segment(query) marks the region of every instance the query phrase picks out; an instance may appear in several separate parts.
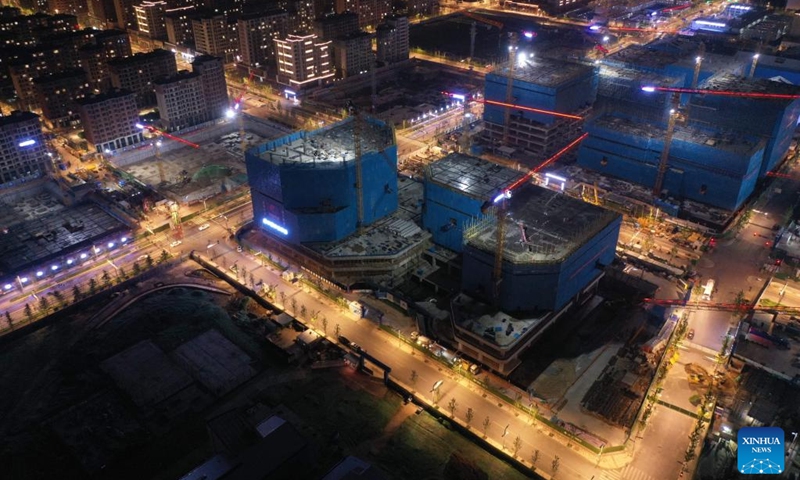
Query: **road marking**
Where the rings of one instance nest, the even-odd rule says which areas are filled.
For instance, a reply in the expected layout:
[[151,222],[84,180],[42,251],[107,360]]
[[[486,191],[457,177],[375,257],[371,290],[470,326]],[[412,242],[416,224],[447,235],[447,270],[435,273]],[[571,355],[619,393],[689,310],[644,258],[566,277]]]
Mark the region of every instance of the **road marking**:
[[646,473],[631,465],[628,465],[622,469],[614,470],[604,470],[597,479],[599,480],[655,480],[654,477]]

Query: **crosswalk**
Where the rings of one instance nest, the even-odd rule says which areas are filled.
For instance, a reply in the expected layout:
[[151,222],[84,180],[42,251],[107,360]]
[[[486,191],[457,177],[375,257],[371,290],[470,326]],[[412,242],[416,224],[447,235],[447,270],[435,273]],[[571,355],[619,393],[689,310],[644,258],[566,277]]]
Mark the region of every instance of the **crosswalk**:
[[595,476],[595,480],[656,480],[655,477],[644,472],[631,465],[629,465],[621,469],[615,470],[604,470],[599,476]]

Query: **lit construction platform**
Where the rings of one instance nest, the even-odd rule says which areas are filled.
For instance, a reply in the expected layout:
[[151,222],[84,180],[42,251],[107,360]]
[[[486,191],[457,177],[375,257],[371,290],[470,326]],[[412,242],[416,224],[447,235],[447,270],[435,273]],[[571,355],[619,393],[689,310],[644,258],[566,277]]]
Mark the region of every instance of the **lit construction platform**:
[[[552,190],[536,187],[523,188],[514,191],[510,200],[506,220],[503,259],[516,264],[558,263],[615,220],[618,214],[572,198]],[[494,252],[497,244],[497,219],[493,216],[487,216],[486,221],[475,225],[465,233],[466,243],[478,249],[489,252]]]
[[241,238],[255,250],[272,251],[286,258],[293,258],[301,265],[327,279],[335,281],[344,286],[366,279],[380,283],[398,280],[414,268],[421,253],[431,247],[431,235],[419,227],[418,222],[421,214],[422,184],[406,177],[399,177],[398,182],[399,207],[396,212],[375,222],[360,234],[356,233],[336,242],[295,244],[284,241],[280,236],[271,234],[259,229],[252,229],[243,233]]

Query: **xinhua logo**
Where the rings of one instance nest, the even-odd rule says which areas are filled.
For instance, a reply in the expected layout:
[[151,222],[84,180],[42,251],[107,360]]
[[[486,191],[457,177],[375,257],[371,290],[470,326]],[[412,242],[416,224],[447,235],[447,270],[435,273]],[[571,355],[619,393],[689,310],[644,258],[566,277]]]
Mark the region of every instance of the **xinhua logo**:
[[743,427],[738,432],[738,469],[743,474],[783,474],[785,451],[784,442],[785,438],[783,430],[777,427]]

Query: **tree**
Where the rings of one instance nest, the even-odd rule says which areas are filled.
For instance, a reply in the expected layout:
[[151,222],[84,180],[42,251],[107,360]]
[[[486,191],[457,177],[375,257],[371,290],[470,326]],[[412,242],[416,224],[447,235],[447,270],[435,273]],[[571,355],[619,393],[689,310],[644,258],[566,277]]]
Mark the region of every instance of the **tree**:
[[281,304],[284,309],[285,309],[286,303],[286,293],[283,291],[282,290],[279,294],[281,300]]
[[135,261],[132,266],[132,268],[133,276],[136,277],[140,275],[141,273],[141,267],[138,262],[139,261]]
[[159,259],[159,263],[163,263],[167,261],[169,258],[169,254],[166,250],[162,249]]
[[512,447],[513,457],[517,458],[516,457],[518,453],[522,446],[522,442],[520,436],[516,436],[516,437],[512,445]]
[[53,293],[53,297],[55,298],[58,303],[59,307],[62,308],[64,307],[65,301],[63,294],[60,291],[56,290]]
[[437,405],[440,398],[440,393],[439,389],[436,389],[432,391],[432,397],[433,395],[432,401],[433,399],[432,403],[435,405]]
[[540,453],[538,449],[535,449],[533,452],[531,460],[532,460],[532,465],[535,467],[540,455]]
[[97,282],[95,278],[94,277],[90,279],[89,284],[89,289],[90,295],[94,295],[96,293],[97,287]]
[[255,286],[255,279],[253,274],[252,271],[249,275],[249,282],[251,286],[251,288],[254,288]]
[[307,310],[305,305],[304,304],[300,306],[300,316],[301,318],[305,318],[307,314]]
[[297,302],[296,298],[293,297],[290,302],[293,314],[296,314],[297,310]]
[[39,299],[39,311],[44,314],[48,314],[50,306],[46,296],[42,295]]
[[240,267],[238,274],[240,274],[242,279],[246,282],[247,278],[247,271],[245,266],[241,266],[243,267]]
[[120,282],[128,279],[128,275],[124,267],[120,267],[117,272],[117,275]]
[[469,407],[466,412],[465,417],[466,423],[468,428],[470,428],[471,421],[472,421],[474,417],[474,413],[473,408]]
[[9,311],[5,311],[5,318],[9,329],[13,329],[13,320]]
[[451,418],[453,418],[455,414],[455,412],[457,408],[457,401],[455,397],[452,397],[447,407],[451,414]]
[[73,297],[73,303],[77,303],[82,297],[83,295],[79,285],[76,283],[73,287],[72,291]]
[[415,371],[417,370],[412,370],[410,376],[410,381],[412,385],[412,387],[415,386],[416,383],[418,379],[418,373]]
[[108,288],[110,286],[111,282],[111,278],[107,270],[103,270],[101,277],[104,287]]
[[24,309],[24,313],[29,322],[33,321],[34,315],[32,309],[29,303],[26,303]]
[[552,462],[553,477],[554,476],[555,476],[558,471],[560,464],[560,458],[557,454]]
[[334,335],[337,339],[339,337],[340,333],[340,326],[338,323],[335,326],[334,331]]
[[322,320],[323,332],[327,335],[328,324],[328,320],[326,316],[323,315]]
[[483,429],[483,438],[486,438],[488,428],[491,422],[490,418],[491,417],[487,416],[486,417],[482,423]]
[[149,269],[153,268],[154,264],[154,262],[151,256],[148,254],[145,259],[145,262],[148,269]]

